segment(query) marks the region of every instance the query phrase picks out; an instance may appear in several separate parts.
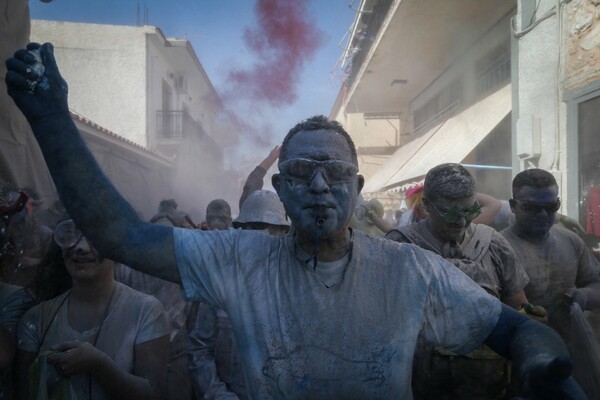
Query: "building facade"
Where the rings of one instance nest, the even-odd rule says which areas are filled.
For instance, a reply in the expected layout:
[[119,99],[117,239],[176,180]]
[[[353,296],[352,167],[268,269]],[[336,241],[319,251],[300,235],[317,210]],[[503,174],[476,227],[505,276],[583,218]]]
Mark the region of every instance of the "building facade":
[[480,191],[502,198],[510,196],[511,159],[511,18],[516,12],[516,1],[449,0],[445,2],[408,0],[366,0],[361,2],[342,64],[347,76],[331,115],[345,126],[357,143],[362,172],[366,177],[364,193],[387,201],[390,207],[397,208],[405,190],[421,181],[431,167],[444,162],[458,162],[468,165],[477,179]]
[[235,127],[235,119],[227,112],[189,41],[165,37],[159,28],[152,26],[123,26],[32,20],[31,41],[53,42],[60,70],[69,85],[69,103],[74,112],[134,143],[161,154],[173,164],[172,188],[154,188],[165,197],[175,196],[182,209],[193,212],[200,219],[206,205],[215,194],[235,203],[241,189],[236,186],[223,188],[222,182],[239,182],[236,174],[224,169],[224,152],[238,141],[238,131]]

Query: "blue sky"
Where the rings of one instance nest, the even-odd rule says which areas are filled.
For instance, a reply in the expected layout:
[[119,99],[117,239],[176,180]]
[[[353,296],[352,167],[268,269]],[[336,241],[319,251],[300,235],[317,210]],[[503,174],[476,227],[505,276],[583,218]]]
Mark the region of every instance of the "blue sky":
[[[245,28],[255,25],[254,0],[185,0],[179,1],[148,0],[139,2],[143,13],[144,6],[148,9],[148,24],[157,26],[169,37],[189,38],[217,91],[225,91],[227,84],[227,72],[234,66],[242,67],[251,65],[252,59],[242,39]],[[316,114],[328,115],[339,91],[341,80],[331,77],[331,72],[343,50],[338,44],[352,23],[355,13],[349,6],[350,0],[307,0],[308,16],[316,18],[316,26],[323,32],[321,45],[310,62],[305,64],[298,83],[298,98],[294,104],[281,108],[265,108],[264,113],[273,132],[272,142],[277,145],[290,127],[304,118]],[[30,4],[31,18],[41,19],[125,25],[135,25],[138,0],[55,0],[50,3],[32,0]],[[265,156],[269,149],[264,149]]]

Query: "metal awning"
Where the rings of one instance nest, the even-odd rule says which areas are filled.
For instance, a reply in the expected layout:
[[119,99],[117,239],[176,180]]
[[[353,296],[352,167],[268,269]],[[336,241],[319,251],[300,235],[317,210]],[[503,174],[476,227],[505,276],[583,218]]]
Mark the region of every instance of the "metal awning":
[[509,84],[455,116],[436,126],[421,136],[399,148],[389,160],[366,182],[363,192],[370,193],[389,189],[422,178],[433,167],[439,164],[451,162],[458,163],[462,162],[472,151],[511,111],[511,85]]

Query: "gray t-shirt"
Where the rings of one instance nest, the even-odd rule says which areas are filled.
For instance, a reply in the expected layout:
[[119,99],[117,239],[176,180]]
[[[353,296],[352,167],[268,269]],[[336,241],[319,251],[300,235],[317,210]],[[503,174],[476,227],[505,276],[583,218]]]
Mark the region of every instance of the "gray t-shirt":
[[487,294],[469,278],[435,254],[410,245],[374,238],[360,232],[353,232],[353,251],[341,270],[338,262],[329,263],[319,262],[315,269],[297,247],[293,236],[277,237],[250,231],[202,231],[175,229],[174,236],[176,258],[186,294],[190,299],[207,302],[224,310],[230,317],[243,364],[246,383],[251,398],[322,399],[411,399],[411,369],[415,345],[420,334],[428,341],[462,354],[469,352],[482,343],[496,325],[501,309],[500,302]]
[[528,241],[515,234],[512,227],[501,232],[513,249],[531,280],[524,289],[528,300],[533,304],[545,307],[548,312],[548,324],[559,332],[567,342],[570,326],[569,303],[565,295],[567,289],[585,286],[591,283],[600,281],[600,265],[583,241],[574,233],[568,230],[554,226],[550,230],[548,236],[545,240],[537,242]]
[[[96,347],[102,351],[124,370],[131,373],[134,367],[134,346],[152,340],[165,336],[169,333],[169,326],[162,306],[156,298],[136,291],[116,281],[116,288],[112,305],[103,323],[99,326],[83,332],[79,332],[72,328],[68,320],[68,305],[67,292],[51,300],[39,304],[28,311],[24,316],[19,326],[18,335],[18,349],[40,354],[61,343],[74,340],[91,342],[96,337]],[[78,398],[88,398],[88,378],[86,374],[72,376],[71,381]],[[107,393],[92,378],[92,394],[94,400],[109,399]],[[48,367],[48,385],[50,390],[61,379],[53,367]],[[43,338],[43,329],[46,329],[46,334]]]

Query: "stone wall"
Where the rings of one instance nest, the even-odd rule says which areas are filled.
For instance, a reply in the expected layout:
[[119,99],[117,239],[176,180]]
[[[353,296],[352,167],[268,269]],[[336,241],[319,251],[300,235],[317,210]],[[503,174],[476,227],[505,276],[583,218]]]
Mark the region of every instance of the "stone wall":
[[565,6],[567,11],[563,28],[566,49],[565,54],[565,71],[564,90],[570,90],[577,89],[590,83],[600,79],[600,0],[573,0]]

